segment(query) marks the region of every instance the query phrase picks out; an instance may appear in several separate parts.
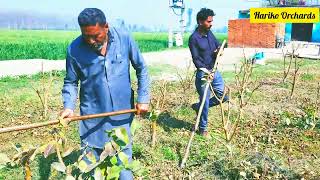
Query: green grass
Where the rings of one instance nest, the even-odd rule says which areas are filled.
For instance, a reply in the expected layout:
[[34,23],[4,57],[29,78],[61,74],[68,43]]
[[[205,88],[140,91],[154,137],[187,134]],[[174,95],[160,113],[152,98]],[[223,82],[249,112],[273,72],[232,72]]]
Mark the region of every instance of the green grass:
[[162,149],[162,153],[164,157],[164,159],[169,160],[177,160],[178,158],[177,154],[169,147],[163,147]]
[[153,76],[161,76],[163,74],[174,74],[177,70],[177,68],[175,66],[162,64],[163,65],[150,65],[148,71],[149,69],[149,73]]
[[0,40],[0,60],[21,59],[33,59],[37,58],[48,59],[65,59],[65,55],[67,46],[71,41],[79,35],[79,32],[73,31],[49,31],[31,30],[33,31],[25,30],[0,30],[1,35]]
[[[54,60],[61,59],[65,59],[66,49],[69,43],[74,39],[80,35],[80,31],[58,31],[50,30],[46,31],[40,30],[0,30],[0,60],[28,59],[49,59]],[[167,41],[168,37],[167,33],[133,33],[133,36],[142,52],[160,51],[167,49],[168,43]],[[182,47],[187,47],[188,38],[190,34],[186,33],[184,37],[184,46]],[[226,34],[217,34],[217,38],[221,41],[226,38]]]
[[305,81],[310,81],[315,79],[315,76],[312,74],[308,73],[304,73],[301,75],[301,79]]

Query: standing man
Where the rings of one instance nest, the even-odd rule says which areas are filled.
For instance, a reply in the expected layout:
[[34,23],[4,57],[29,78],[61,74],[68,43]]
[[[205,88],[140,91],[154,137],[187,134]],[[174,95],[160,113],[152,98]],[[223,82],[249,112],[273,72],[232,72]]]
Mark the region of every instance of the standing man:
[[[139,113],[148,112],[149,94],[149,80],[146,64],[136,44],[130,35],[122,29],[117,29],[108,25],[104,14],[100,9],[94,8],[86,8],[78,15],[78,21],[81,31],[81,35],[72,42],[67,49],[66,68],[66,76],[64,80],[64,85],[62,90],[64,109],[61,113],[61,117],[64,118],[73,116],[74,111],[78,94],[78,83],[80,80],[80,89],[79,93],[80,101],[80,114],[83,115],[116,111],[134,108],[133,101],[133,92],[131,88],[130,73],[130,62],[137,73],[138,85],[138,95],[136,107]],[[105,131],[118,127],[125,127],[131,140],[130,126],[134,115],[130,113],[110,117],[93,119],[86,121],[80,121],[79,126],[79,130],[82,147],[86,147],[84,152],[93,152],[98,159],[102,151],[106,142],[110,141],[110,138]],[[132,171],[125,170],[120,173],[120,179],[133,179]],[[127,154],[130,162],[132,158],[132,143],[122,152]]]
[[[192,34],[189,39],[189,47],[192,56],[193,62],[197,69],[196,74],[195,84],[199,97],[200,102],[192,105],[192,108],[198,113],[199,108],[204,92],[205,86],[202,86],[202,79],[205,74],[200,68],[205,68],[211,72],[213,68],[220,45],[210,29],[212,26],[213,18],[215,14],[211,9],[203,8],[197,13],[197,22],[198,26]],[[207,136],[208,134],[207,126],[208,122],[208,115],[209,107],[211,107],[219,104],[219,101],[214,97],[210,98],[211,91],[207,91],[209,92],[205,95],[206,97],[205,102],[201,116],[199,126],[199,131],[202,136]],[[212,83],[213,87],[216,95],[220,98],[222,97],[224,90],[224,82],[220,73],[216,70]],[[228,96],[225,96],[224,101],[228,100]]]

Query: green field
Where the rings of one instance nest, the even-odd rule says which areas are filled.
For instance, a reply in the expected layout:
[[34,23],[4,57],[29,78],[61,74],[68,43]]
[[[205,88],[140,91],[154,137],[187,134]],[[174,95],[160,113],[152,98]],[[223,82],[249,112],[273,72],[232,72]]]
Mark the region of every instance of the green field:
[[[80,35],[80,31],[53,31],[31,30],[0,30],[0,60],[28,59],[49,59],[53,60],[60,59],[65,59],[65,52],[68,45],[73,39]],[[159,51],[167,49],[167,33],[133,33],[134,38],[137,42],[141,51],[144,52]],[[217,34],[217,38],[221,41],[227,37],[226,34]],[[184,47],[187,47],[187,41],[190,33],[186,33],[184,37]]]

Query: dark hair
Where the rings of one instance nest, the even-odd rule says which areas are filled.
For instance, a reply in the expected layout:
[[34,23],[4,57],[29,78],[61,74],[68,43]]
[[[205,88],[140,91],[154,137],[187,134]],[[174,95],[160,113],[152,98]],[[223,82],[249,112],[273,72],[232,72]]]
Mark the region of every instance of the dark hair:
[[216,15],[213,10],[205,8],[202,8],[197,14],[197,23],[198,25],[200,20],[201,21],[205,20],[210,16],[214,16]]
[[78,19],[78,23],[80,27],[86,26],[90,26],[95,25],[98,23],[100,25],[105,25],[106,23],[106,18],[104,14],[100,9],[96,8],[86,8],[79,14]]

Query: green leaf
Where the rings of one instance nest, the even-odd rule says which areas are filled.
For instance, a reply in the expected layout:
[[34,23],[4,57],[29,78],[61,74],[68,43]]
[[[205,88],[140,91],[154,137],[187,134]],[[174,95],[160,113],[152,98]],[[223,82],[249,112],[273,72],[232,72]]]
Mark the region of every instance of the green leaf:
[[129,137],[125,128],[121,128],[116,130],[115,131],[116,136],[127,144],[129,143]]
[[121,167],[117,166],[111,166],[113,167],[109,168],[108,169],[107,179],[119,179],[120,173],[122,169]]
[[64,164],[57,162],[53,162],[51,165],[52,168],[60,172],[65,172],[66,170],[66,166]]
[[107,142],[104,147],[104,151],[108,152],[110,155],[113,151],[112,143],[111,142]]
[[126,168],[127,169],[131,170],[136,176],[143,176],[144,172],[145,174],[145,169],[143,169],[143,167],[139,161],[135,160],[134,160],[130,162]]
[[137,129],[138,129],[142,126],[141,125],[137,120],[133,120],[131,124],[131,128],[130,128],[132,136],[134,136],[135,133]]
[[155,112],[153,111],[155,110],[152,110],[149,115],[149,119],[152,121],[153,121],[157,120],[157,116]]
[[310,119],[308,118],[306,118],[306,124],[310,125],[308,124],[310,124]]
[[103,166],[99,166],[99,167],[101,171],[102,176],[106,177],[107,175],[107,168],[109,168],[105,165],[101,165]]
[[[122,146],[126,146],[129,142],[129,137],[125,128],[118,128],[114,129],[114,135],[111,137],[113,137],[115,142],[119,145]],[[121,140],[124,144],[120,143]]]
[[106,130],[105,132],[107,133],[109,137],[111,137],[113,132],[112,130]]
[[99,167],[97,167],[94,172],[94,179],[97,180],[104,180],[105,178],[103,176],[101,171]]
[[131,161],[133,162],[130,162],[126,168],[132,170],[134,172],[135,172],[141,169],[141,165],[139,161],[135,160]]
[[161,111],[156,109],[153,109],[149,115],[149,119],[152,121],[156,121],[159,117],[159,116],[161,113]]
[[[118,139],[114,141],[115,143],[119,148],[116,148],[120,150],[121,148],[119,147],[125,147],[127,144],[123,141],[119,139]],[[113,138],[115,138],[114,136]]]
[[90,152],[86,154],[87,159],[93,164],[97,162],[95,155],[94,156],[93,152]]
[[[120,149],[120,145],[117,144],[119,143],[117,143],[113,140],[111,140],[112,146],[114,148],[114,152],[115,150],[116,152],[120,151],[121,147]],[[123,144],[125,143],[121,141]]]
[[289,126],[291,122],[289,118],[285,118],[286,125],[288,125]]
[[124,152],[120,152],[118,155],[119,158],[123,165],[127,166],[129,163],[128,157]]
[[100,155],[99,161],[103,161],[108,157],[110,157],[116,154],[116,150],[113,148],[112,142],[113,141],[109,142],[106,143],[103,151]]
[[86,162],[83,160],[82,160],[78,163],[78,167],[81,172],[85,172],[88,166]]
[[116,156],[114,156],[110,159],[110,163],[113,165],[116,165],[118,161]]

